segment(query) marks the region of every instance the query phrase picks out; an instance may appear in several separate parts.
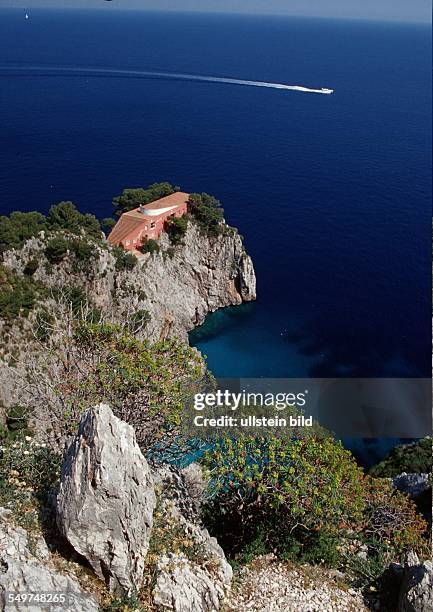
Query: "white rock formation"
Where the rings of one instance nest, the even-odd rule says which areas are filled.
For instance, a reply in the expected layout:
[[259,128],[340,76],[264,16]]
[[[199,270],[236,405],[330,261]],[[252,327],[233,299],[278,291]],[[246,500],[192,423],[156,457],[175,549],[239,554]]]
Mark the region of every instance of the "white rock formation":
[[197,499],[191,499],[190,479],[194,474],[194,482],[200,482],[200,466],[194,465],[188,470],[179,472],[166,466],[160,469],[154,476],[161,491],[160,508],[168,523],[174,521],[177,527],[200,553],[187,555],[181,552],[169,552],[158,559],[155,571],[156,582],[153,591],[153,598],[158,610],[169,612],[214,612],[220,609],[226,596],[230,589],[233,575],[232,569],[216,539],[210,536],[207,530],[202,527],[197,520]]
[[398,612],[431,612],[433,609],[433,565],[431,561],[421,562],[415,553],[409,553],[407,556],[403,574],[402,584],[400,594]]
[[105,580],[111,592],[129,595],[139,589],[142,582],[144,562],[147,553],[156,501],[153,481],[148,464],[137,445],[132,427],[115,417],[109,407],[101,404],[85,413],[81,420],[78,433],[68,451],[62,470],[60,489],[57,498],[57,522],[59,529],[78,553],[85,557],[99,577]]
[[[96,612],[99,608],[98,604],[92,596],[84,592],[76,580],[57,571],[52,564],[49,551],[44,541],[40,538],[30,546],[27,531],[8,522],[9,511],[0,508],[0,610],[8,612],[39,612],[48,609],[52,612],[63,612],[67,610],[80,610],[80,612]],[[66,600],[62,603],[53,603],[49,608],[36,600],[30,605],[23,602],[15,601],[9,602],[9,594],[14,595],[26,594],[32,596],[36,596],[41,593],[53,596],[54,602],[64,596]]]

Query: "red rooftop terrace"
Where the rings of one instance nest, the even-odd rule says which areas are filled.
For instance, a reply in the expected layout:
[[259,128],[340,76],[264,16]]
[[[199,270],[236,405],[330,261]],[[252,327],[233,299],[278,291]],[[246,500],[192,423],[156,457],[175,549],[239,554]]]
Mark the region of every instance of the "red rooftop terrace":
[[171,218],[178,218],[184,215],[187,211],[187,207],[190,194],[183,192],[177,192],[145,205],[140,206],[133,210],[123,213],[108,237],[108,242],[114,246],[120,246],[129,251],[138,251],[144,240],[148,238],[153,239],[157,239],[163,230],[165,222]]

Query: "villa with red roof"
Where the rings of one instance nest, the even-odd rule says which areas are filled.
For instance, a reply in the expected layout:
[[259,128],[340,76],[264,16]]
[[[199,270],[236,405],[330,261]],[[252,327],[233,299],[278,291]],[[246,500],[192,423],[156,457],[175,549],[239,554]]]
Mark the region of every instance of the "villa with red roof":
[[131,251],[137,251],[146,238],[157,239],[163,230],[165,222],[171,218],[183,216],[187,211],[187,206],[189,198],[189,194],[184,192],[176,192],[165,197],[127,212],[123,213],[108,237],[108,242],[114,246],[121,246],[125,249]]

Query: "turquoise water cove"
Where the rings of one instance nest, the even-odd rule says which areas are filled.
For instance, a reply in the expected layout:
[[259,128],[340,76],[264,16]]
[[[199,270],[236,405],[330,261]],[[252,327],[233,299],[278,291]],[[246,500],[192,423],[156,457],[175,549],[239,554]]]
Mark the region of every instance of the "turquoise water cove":
[[[44,211],[59,200],[70,200],[101,218],[112,214],[111,197],[127,186],[139,186],[166,179],[188,191],[213,193],[222,201],[227,222],[240,229],[257,274],[257,303],[211,314],[204,326],[191,335],[191,342],[207,355],[209,366],[217,376],[427,376],[430,368],[429,299],[430,134],[426,128],[430,111],[428,26],[287,18],[124,13],[108,13],[32,11],[27,21],[19,11],[3,11],[0,26],[2,147],[7,152],[0,167],[0,192],[4,214],[14,209]],[[318,95],[273,87],[279,84],[334,90],[333,95]],[[43,43],[48,32],[56,58]],[[115,34],[120,26],[125,34],[119,43]]]

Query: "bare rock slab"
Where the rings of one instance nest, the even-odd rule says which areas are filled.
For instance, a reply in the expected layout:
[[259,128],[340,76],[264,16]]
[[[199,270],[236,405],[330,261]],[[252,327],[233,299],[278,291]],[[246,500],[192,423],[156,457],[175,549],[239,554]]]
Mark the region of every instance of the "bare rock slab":
[[433,609],[433,565],[431,561],[425,561],[421,563],[417,556],[413,552],[407,555],[400,595],[398,612],[431,612]]
[[130,595],[139,589],[142,583],[144,563],[148,548],[156,499],[150,468],[137,445],[133,428],[113,415],[109,407],[102,404],[85,412],[81,420],[78,433],[68,451],[62,469],[60,489],[57,498],[57,523],[61,532],[77,552],[87,559],[97,575],[105,581],[111,592],[124,595]]
[[[30,547],[26,530],[7,522],[7,512],[0,512],[0,610],[10,612],[39,612],[48,609],[52,612],[63,612],[70,610],[85,612],[96,612],[99,608],[97,601],[90,595],[84,592],[76,580],[70,576],[59,573],[54,567],[50,559],[50,554],[43,540],[38,541],[36,547],[34,541]],[[36,597],[40,594],[44,594],[53,598],[51,604],[37,603],[37,599],[30,604],[13,599],[20,594]],[[9,595],[14,597],[9,602]]]
[[227,594],[230,590],[233,574],[232,569],[218,543],[199,522],[198,511],[203,484],[203,476],[198,465],[192,463],[188,468],[180,471],[165,465],[155,472],[155,480],[160,491],[159,510],[163,517],[164,525],[176,525],[177,539],[180,534],[194,546],[188,553],[172,550],[160,556],[157,562],[154,574],[153,600],[157,610],[164,612],[215,612],[221,609]]

